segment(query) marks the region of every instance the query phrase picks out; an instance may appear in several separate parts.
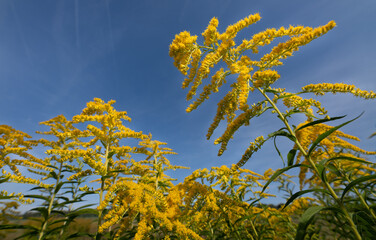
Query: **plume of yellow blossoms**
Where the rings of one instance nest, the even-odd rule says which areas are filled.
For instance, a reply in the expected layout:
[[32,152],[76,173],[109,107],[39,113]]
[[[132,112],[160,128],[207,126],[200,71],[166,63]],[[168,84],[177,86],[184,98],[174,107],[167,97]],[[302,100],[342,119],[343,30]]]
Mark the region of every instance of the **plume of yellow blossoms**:
[[[346,139],[356,141],[361,141],[356,137],[338,130],[336,131],[320,142],[320,147],[311,153],[311,158],[316,164],[323,160],[335,157],[349,157],[365,161],[363,162],[356,162],[345,159],[339,159],[333,162],[337,168],[355,177],[366,176],[376,172],[376,169],[370,166],[375,166],[370,162],[368,163],[372,165],[367,166],[364,162],[366,162],[364,158],[359,157],[359,155],[375,155],[376,151],[366,151],[343,139]],[[332,127],[325,124],[319,124],[311,126],[296,131],[296,136],[303,148],[307,151],[312,143],[317,139],[319,135],[331,129]],[[315,175],[307,176],[308,170],[307,168],[300,168],[299,178],[300,182],[300,188],[303,188],[307,183],[311,186],[317,186],[321,184],[321,180]],[[299,151],[297,155],[297,163],[307,164],[309,162],[303,156],[303,154]],[[339,177],[336,174],[330,171],[326,178],[330,181]],[[344,184],[340,180],[333,183],[336,185]],[[305,122],[298,125],[298,128],[303,125],[310,122]],[[297,144],[293,147],[297,150]]]
[[[120,229],[116,233],[115,239],[121,236],[123,232],[134,228],[133,221],[135,217],[140,216],[140,220],[137,226],[135,239],[143,239],[153,231],[153,224],[155,223],[174,232],[185,231],[179,235],[191,239],[201,239],[192,231],[183,227],[165,215],[166,209],[165,195],[172,186],[173,179],[166,175],[164,171],[177,169],[182,167],[172,165],[165,155],[176,154],[162,142],[152,139],[151,134],[147,135],[133,130],[124,126],[123,121],[132,121],[124,110],[120,112],[113,108],[114,101],[105,102],[100,99],[96,98],[91,102],[87,103],[81,114],[73,117],[72,124],[82,124],[86,129],[76,133],[76,142],[82,147],[64,150],[52,149],[51,153],[58,154],[62,157],[82,159],[87,164],[87,168],[69,177],[69,180],[91,175],[97,175],[101,177],[94,181],[99,182],[100,186],[96,191],[99,195],[98,236],[115,224],[120,224]],[[127,139],[134,139],[138,141],[137,145],[133,146],[126,145]],[[145,156],[144,160],[137,161],[132,158],[135,153]],[[103,215],[106,208],[110,209],[107,214]]]
[[[274,171],[268,170],[262,175],[256,173],[246,169],[234,165],[230,168],[225,166],[196,170],[181,183],[172,188],[167,196],[168,210],[170,216],[174,216],[186,226],[193,230],[201,236],[210,237],[210,233],[220,236],[225,236],[231,239],[255,239],[260,233],[264,238],[269,238],[281,230],[279,235],[282,239],[286,239],[286,236],[293,231],[290,212],[273,209],[267,211],[273,211],[273,214],[265,214],[265,210],[262,206],[258,207],[252,204],[261,198],[266,198],[272,195],[257,190],[263,186],[262,182],[267,180]],[[271,215],[275,216],[274,222],[268,222]],[[298,211],[298,204],[289,206],[291,207],[296,206],[293,210]],[[254,202],[250,204],[247,202]]]
[[[45,184],[40,180],[22,176],[18,166],[26,167],[29,171],[39,172],[32,169],[41,170],[48,172],[54,170],[48,166],[49,162],[38,158],[27,152],[32,149],[38,145],[38,141],[34,140],[29,140],[31,136],[21,131],[15,129],[10,126],[6,125],[0,125],[0,169],[2,169],[2,177],[6,179],[11,182],[31,184],[47,188],[51,187],[49,184]],[[6,165],[10,170],[3,169]],[[21,201],[23,201],[21,196],[19,196]]]
[[[325,34],[336,26],[335,21],[330,21],[325,25],[314,28],[301,26],[293,26],[269,29],[255,34],[248,39],[244,39],[238,46],[235,41],[237,33],[241,30],[248,27],[261,19],[260,14],[253,14],[228,27],[222,34],[217,29],[219,23],[217,18],[213,18],[202,34],[203,38],[203,44],[199,43],[197,36],[192,36],[187,32],[183,32],[177,35],[170,46],[170,55],[174,60],[175,66],[187,77],[183,82],[182,88],[190,88],[187,94],[187,100],[194,100],[185,111],[190,112],[200,105],[228,81],[231,80],[230,89],[218,103],[217,112],[206,136],[209,139],[222,120],[227,119],[227,126],[222,136],[215,140],[215,144],[222,144],[217,155],[221,155],[226,149],[229,141],[240,127],[249,125],[249,121],[270,109],[275,113],[276,104],[281,102],[287,110],[280,117],[285,121],[292,115],[298,113],[304,113],[309,121],[316,118],[313,108],[316,108],[319,115],[327,115],[326,110],[322,107],[320,102],[314,99],[306,99],[299,95],[309,93],[320,95],[327,93],[346,92],[367,99],[375,98],[376,94],[371,91],[360,90],[351,85],[341,84],[311,84],[303,87],[301,92],[295,93],[289,93],[281,88],[273,88],[272,85],[281,77],[275,68],[282,64],[282,60],[289,57],[302,46]],[[237,165],[241,166],[245,164],[254,151],[258,150],[266,140],[252,143],[252,142]],[[267,46],[280,37],[288,37],[286,41],[281,41],[271,48],[270,52],[257,58],[258,48]],[[255,90],[262,94],[265,100],[249,104],[248,100],[251,93],[256,94]],[[202,89],[201,93],[194,99],[198,89]],[[274,98],[269,98],[268,94],[273,94]],[[254,57],[249,54],[249,50],[256,56]],[[205,85],[205,78],[209,80]]]

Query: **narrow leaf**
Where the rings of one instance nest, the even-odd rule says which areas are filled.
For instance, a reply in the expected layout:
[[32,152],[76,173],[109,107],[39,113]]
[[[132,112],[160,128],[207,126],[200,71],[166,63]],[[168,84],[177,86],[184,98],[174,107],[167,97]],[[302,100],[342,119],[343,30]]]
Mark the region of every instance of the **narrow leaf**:
[[282,209],[282,210],[284,209],[297,198],[307,193],[314,192],[322,192],[327,194],[330,195],[330,194],[327,190],[323,189],[310,189],[308,190],[304,190],[297,192],[290,197],[287,201]]
[[319,143],[324,139],[335,131],[344,126],[348,124],[357,119],[363,115],[363,113],[357,117],[351,120],[337,126],[332,128],[324,133],[318,136],[318,137],[311,146],[308,152],[308,156],[309,156]]
[[41,199],[47,201],[48,202],[49,201],[49,197],[48,196],[38,195],[24,195],[24,197],[31,198]]
[[299,167],[303,167],[312,168],[308,165],[304,164],[297,164],[295,165],[290,166],[280,169],[279,169],[272,175],[264,186],[262,190],[262,192],[264,192],[268,185],[272,182],[279,176],[283,173],[293,168]]
[[13,229],[29,229],[36,230],[38,229],[34,227],[29,225],[25,225],[11,224],[2,224],[4,225],[0,225],[0,230]]
[[298,149],[291,149],[288,154],[287,156],[287,160],[288,166],[292,166],[294,162],[294,158],[296,154],[297,150]]
[[330,207],[316,206],[312,206],[305,211],[302,216],[299,223],[295,240],[304,240],[305,238],[307,228],[313,219],[315,215],[321,211],[326,210],[333,210],[337,212],[341,210],[334,208]]
[[342,202],[345,195],[351,188],[360,183],[368,181],[374,179],[376,179],[376,175],[371,175],[367,176],[364,176],[357,179],[348,184],[344,190],[341,197],[341,200]]
[[49,174],[55,179],[59,179],[58,178],[57,174],[53,171],[52,170]]
[[0,180],[0,184],[8,181],[9,178],[3,178],[1,179]]
[[54,192],[55,194],[58,193],[62,186],[63,186],[64,182],[62,182],[58,183],[58,185],[56,187]]
[[325,122],[337,120],[343,118],[347,116],[345,114],[344,116],[329,118],[331,119],[320,119],[306,124],[296,129],[295,132],[299,130],[303,129],[307,127],[312,126]]

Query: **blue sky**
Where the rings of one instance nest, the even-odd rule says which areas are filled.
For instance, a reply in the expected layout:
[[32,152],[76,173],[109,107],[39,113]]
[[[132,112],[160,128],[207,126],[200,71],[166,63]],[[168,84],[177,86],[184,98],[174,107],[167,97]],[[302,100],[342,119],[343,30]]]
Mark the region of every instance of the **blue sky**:
[[[189,103],[185,101],[186,90],[180,88],[183,77],[173,65],[173,61],[168,55],[169,45],[177,33],[187,30],[196,35],[200,35],[214,15],[219,19],[219,30],[224,31],[227,26],[253,13],[260,13],[262,20],[240,34],[245,38],[268,28],[293,25],[320,26],[332,20],[336,21],[337,27],[324,36],[303,47],[292,57],[284,61],[285,65],[278,68],[281,77],[275,85],[293,92],[310,83],[329,82],[341,82],[355,85],[361,89],[376,90],[376,50],[375,46],[376,32],[376,2],[371,0],[357,1],[344,0],[340,1],[279,1],[184,0],[134,1],[77,0],[53,1],[48,0],[20,1],[2,0],[0,4],[0,124],[7,124],[31,134],[37,130],[44,130],[37,124],[63,113],[68,118],[81,112],[87,102],[98,96],[106,101],[113,99],[117,101],[115,108],[120,111],[126,110],[132,119],[131,129],[152,133],[154,138],[165,142],[179,154],[170,158],[172,163],[192,167],[189,171],[182,170],[171,174],[181,180],[195,169],[237,163],[250,142],[259,135],[265,135],[283,126],[276,117],[269,115],[251,121],[250,126],[241,128],[229,144],[228,149],[221,157],[217,157],[218,146],[213,144],[215,137],[222,133],[223,125],[218,129],[210,142],[205,139],[206,132],[216,112],[216,104],[223,94],[217,94],[192,113],[186,113],[185,108]],[[348,120],[366,110],[365,115],[343,130],[355,134],[361,139],[359,146],[375,151],[375,139],[366,139],[370,134],[376,131],[376,114],[374,102],[343,95],[321,97],[323,105],[334,116],[348,114]],[[261,173],[269,168],[280,168],[282,164],[270,141],[244,167]],[[281,138],[279,143],[285,156],[292,145],[284,143]]]

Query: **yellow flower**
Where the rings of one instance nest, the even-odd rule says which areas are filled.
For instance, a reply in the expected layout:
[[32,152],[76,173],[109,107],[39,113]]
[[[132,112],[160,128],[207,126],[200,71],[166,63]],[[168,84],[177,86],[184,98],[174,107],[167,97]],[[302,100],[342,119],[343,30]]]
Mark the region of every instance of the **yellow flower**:
[[218,30],[217,32],[218,23],[218,19],[214,17],[214,18],[211,19],[207,28],[202,34],[202,35],[204,38],[204,43],[206,46],[210,46],[212,44],[217,42],[219,35]]

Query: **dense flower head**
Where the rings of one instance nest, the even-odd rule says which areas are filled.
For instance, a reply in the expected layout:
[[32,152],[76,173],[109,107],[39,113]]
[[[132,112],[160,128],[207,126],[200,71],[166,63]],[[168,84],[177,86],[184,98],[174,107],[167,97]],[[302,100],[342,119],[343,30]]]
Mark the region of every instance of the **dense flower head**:
[[188,65],[190,64],[192,52],[195,50],[196,46],[196,42],[197,36],[191,36],[189,32],[185,31],[175,36],[175,38],[171,44],[170,46],[169,55],[174,58],[174,65],[185,75],[186,75],[189,68]]
[[219,23],[217,17],[216,19],[215,17],[211,19],[207,28],[202,34],[202,35],[204,38],[204,43],[206,46],[210,46],[212,44],[217,42],[218,41],[219,33],[217,30],[218,24]]
[[309,93],[313,93],[317,95],[324,95],[324,94],[329,92],[334,94],[339,93],[349,93],[357,97],[360,97],[366,99],[372,99],[376,98],[376,93],[372,91],[368,91],[359,89],[357,88],[353,85],[341,83],[334,83],[336,84],[328,83],[321,83],[317,84],[310,84],[306,86],[302,87],[302,91],[305,92]]

